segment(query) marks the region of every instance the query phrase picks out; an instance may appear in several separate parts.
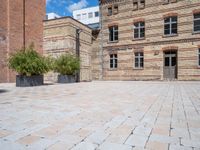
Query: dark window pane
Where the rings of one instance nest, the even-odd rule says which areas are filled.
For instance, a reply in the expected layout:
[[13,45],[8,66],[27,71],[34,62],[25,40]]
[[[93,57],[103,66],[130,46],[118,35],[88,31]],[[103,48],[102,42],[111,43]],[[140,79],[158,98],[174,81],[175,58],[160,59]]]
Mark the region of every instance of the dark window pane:
[[108,15],[112,15],[112,8],[108,8]]
[[140,54],[140,56],[143,56],[144,55],[142,51]]
[[164,33],[165,35],[169,35],[170,34],[170,30],[169,29],[165,29]]
[[176,57],[172,57],[172,63],[171,61],[172,65],[172,66],[176,66]]
[[200,18],[200,13],[198,14],[194,14],[194,19]]
[[177,17],[170,17],[172,18],[172,22],[177,22]]
[[135,28],[136,27],[139,27],[139,23],[134,23]]
[[194,31],[200,31],[200,20],[196,20],[195,22],[194,20]]
[[139,38],[139,34],[138,33],[134,33],[134,38]]
[[145,24],[146,23],[142,22],[141,21],[140,26],[144,26]]
[[169,66],[170,65],[170,61],[169,57],[165,57],[165,66]]
[[165,18],[164,21],[165,23],[169,23],[170,22],[170,18],[168,17],[169,18]]

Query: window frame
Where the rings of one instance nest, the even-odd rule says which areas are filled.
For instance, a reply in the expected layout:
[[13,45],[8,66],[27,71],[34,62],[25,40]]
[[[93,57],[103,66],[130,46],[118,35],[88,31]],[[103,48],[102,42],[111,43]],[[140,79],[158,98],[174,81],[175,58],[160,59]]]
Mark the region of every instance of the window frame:
[[[178,35],[178,20],[178,16],[167,16],[169,17],[165,17],[164,20],[164,36],[171,36]],[[176,31],[177,33],[172,33],[173,29],[172,27],[174,23],[175,25],[176,23]],[[165,34],[166,28],[165,29],[166,25],[169,25],[169,34]],[[172,17],[176,17],[176,22],[171,20],[174,18]],[[167,23],[166,24],[165,19],[169,19],[169,22]]]
[[[136,39],[144,39],[145,37],[145,21],[141,21],[139,22],[135,22],[133,25],[133,38]],[[144,29],[144,36],[143,37],[141,36],[142,34],[141,35],[142,31],[141,33],[142,29]],[[136,31],[137,29],[138,31],[138,37],[135,37]],[[141,25],[143,22],[144,25],[143,26]],[[139,26],[136,25],[137,23],[138,25]]]
[[[195,31],[195,21],[200,21],[200,17],[196,19],[195,20],[195,15],[200,15],[200,12],[198,13],[193,14],[193,33],[200,33],[200,30]],[[200,26],[199,24],[198,26]]]
[[97,17],[99,17],[99,11],[95,11],[97,12],[94,12],[94,16]]
[[[111,5],[109,8],[108,6],[108,10],[107,8],[108,12],[107,15],[110,16],[112,16],[113,12],[113,9]],[[109,10],[110,10],[110,11],[109,12]]]
[[94,13],[90,12],[88,14],[88,19],[89,19],[93,18],[93,14]]
[[76,16],[77,20],[81,20],[81,14],[77,14]]
[[[117,53],[113,53],[109,55],[110,59],[109,63],[110,61],[109,66],[111,67],[108,67],[112,70],[114,70],[118,68],[118,54]],[[112,63],[111,64],[111,62],[112,62]]]
[[[134,69],[144,69],[144,52],[134,52]],[[139,62],[136,61],[137,59],[138,61]]]
[[[118,25],[114,25],[109,27],[109,42],[118,42],[119,39],[119,32],[118,32],[119,31],[119,28]],[[117,34],[117,38],[116,38],[116,34]],[[112,35],[111,35],[111,32],[112,32]],[[111,36],[113,37],[111,38]],[[113,39],[112,41],[111,39]],[[113,30],[111,31],[111,30]]]

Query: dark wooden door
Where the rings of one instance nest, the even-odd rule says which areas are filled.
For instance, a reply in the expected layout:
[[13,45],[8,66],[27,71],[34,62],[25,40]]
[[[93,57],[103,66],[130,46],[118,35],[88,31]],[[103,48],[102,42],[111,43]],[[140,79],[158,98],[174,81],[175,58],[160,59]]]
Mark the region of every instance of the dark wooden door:
[[177,52],[175,51],[168,51],[170,52],[165,52],[164,57],[164,79],[166,79],[173,80],[177,78]]

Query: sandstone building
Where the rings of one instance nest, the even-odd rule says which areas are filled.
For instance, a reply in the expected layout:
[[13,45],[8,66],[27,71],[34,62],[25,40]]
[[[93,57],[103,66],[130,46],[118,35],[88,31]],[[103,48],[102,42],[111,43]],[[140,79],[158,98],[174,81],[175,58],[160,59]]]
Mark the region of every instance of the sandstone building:
[[102,25],[102,29],[99,36],[100,40],[99,49],[99,53],[93,52],[96,63],[93,63],[93,68],[97,68],[93,73],[93,79],[116,80],[161,80],[165,79],[190,80],[200,80],[200,0],[99,0],[102,17],[101,19]]
[[0,0],[0,19],[1,17],[0,24],[0,82],[13,82],[15,79],[15,74],[9,70],[6,64],[7,64],[7,59],[11,53],[25,46],[27,46],[33,42],[34,42],[35,47],[38,51],[42,53],[42,49],[43,29],[43,20],[45,17],[45,6],[46,0]]
[[[68,53],[77,54],[77,49],[79,54],[81,62],[80,77],[80,81],[90,81],[92,80],[91,71],[91,61],[92,39],[92,30],[87,26],[81,23],[70,17],[64,17],[62,18],[61,18],[49,20],[44,21],[44,36],[43,43],[44,53],[45,55],[49,55],[53,57],[57,57],[62,54],[64,53]],[[57,80],[57,74],[53,73],[49,73],[46,77],[46,81],[52,82],[56,82]]]

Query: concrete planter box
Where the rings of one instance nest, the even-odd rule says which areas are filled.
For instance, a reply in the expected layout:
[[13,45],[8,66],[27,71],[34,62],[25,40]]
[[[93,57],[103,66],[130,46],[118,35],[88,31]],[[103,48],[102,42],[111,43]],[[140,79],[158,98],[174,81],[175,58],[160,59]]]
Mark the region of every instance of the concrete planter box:
[[35,75],[31,76],[17,75],[16,78],[16,86],[19,87],[27,87],[36,86],[40,86],[44,84],[44,82],[43,75]]
[[76,81],[76,77],[73,75],[58,75],[58,83],[75,83]]

